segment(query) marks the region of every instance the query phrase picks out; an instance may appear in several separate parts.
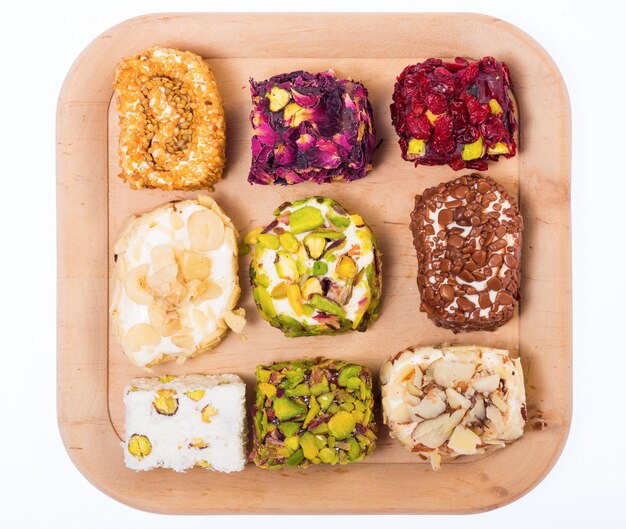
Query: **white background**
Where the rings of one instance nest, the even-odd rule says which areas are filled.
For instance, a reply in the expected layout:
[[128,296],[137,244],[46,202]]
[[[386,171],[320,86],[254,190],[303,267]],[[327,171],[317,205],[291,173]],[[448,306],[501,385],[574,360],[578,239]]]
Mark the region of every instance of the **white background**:
[[[616,11],[619,2],[604,2],[484,0],[480,2],[434,1],[339,2],[331,0],[289,2],[129,1],[61,1],[31,2],[11,0],[0,8],[0,188],[4,201],[0,211],[2,231],[0,297],[0,353],[4,358],[0,380],[0,527],[90,527],[248,527],[255,524],[265,527],[385,527],[395,523],[402,527],[569,527],[626,528],[625,407],[626,347],[618,337],[623,327],[626,302],[626,270],[625,251],[626,143],[624,14]],[[92,39],[112,25],[136,15],[162,11],[249,11],[258,10],[308,10],[477,11],[503,18],[525,30],[545,47],[561,69],[570,93],[573,117],[573,166],[572,170],[574,287],[574,419],[567,446],[555,468],[537,488],[513,504],[486,514],[469,516],[307,517],[176,517],[145,514],[112,501],[89,484],[72,465],[63,448],[56,425],[55,392],[55,183],[54,136],[56,100],[64,77],[73,60]]]

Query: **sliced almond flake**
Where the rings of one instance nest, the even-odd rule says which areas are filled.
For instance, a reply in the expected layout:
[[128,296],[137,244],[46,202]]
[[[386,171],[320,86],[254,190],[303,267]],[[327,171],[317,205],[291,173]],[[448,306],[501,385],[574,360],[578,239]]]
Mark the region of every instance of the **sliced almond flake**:
[[202,205],[210,209],[217,205],[215,200],[211,197],[209,195],[203,194],[199,194],[197,197],[198,202]]
[[159,344],[161,339],[160,335],[156,329],[149,324],[145,323],[138,324],[128,329],[124,338],[125,343],[128,351],[132,352],[136,352],[145,346],[155,346]]
[[153,303],[154,299],[152,295],[148,289],[147,280],[148,265],[144,264],[130,270],[124,279],[124,289],[129,299],[137,304],[146,305]]
[[195,345],[195,341],[193,335],[185,334],[177,334],[171,337],[172,343],[178,347],[186,351],[190,351],[194,349]]
[[[234,332],[240,334],[245,326],[246,322],[244,315],[235,313],[235,311],[227,311],[224,315],[224,319],[229,328],[231,328]],[[242,309],[238,309],[241,311]]]
[[224,233],[224,240],[231,250],[234,256],[238,256],[238,244],[234,229],[230,227],[226,227]]

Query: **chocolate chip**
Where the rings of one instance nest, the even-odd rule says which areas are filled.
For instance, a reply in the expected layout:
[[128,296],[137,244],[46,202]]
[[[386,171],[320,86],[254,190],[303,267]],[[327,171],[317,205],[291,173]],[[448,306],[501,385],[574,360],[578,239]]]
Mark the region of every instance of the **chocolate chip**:
[[452,234],[448,237],[447,241],[447,245],[450,247],[456,248],[458,249],[462,247],[464,242],[464,239],[458,235],[454,234]]
[[464,297],[460,297],[457,301],[457,305],[465,312],[470,312],[475,309],[475,304],[471,302],[471,301]]
[[464,269],[470,271],[468,272],[473,272],[477,270],[479,268],[478,267],[474,261],[469,261],[464,265]]
[[496,268],[501,266],[503,261],[503,259],[501,255],[497,254],[493,254],[490,258],[488,264],[492,268],[496,267]]
[[484,181],[480,181],[477,186],[477,191],[482,195],[486,194],[487,193],[491,190],[491,187],[488,182]]
[[469,190],[468,186],[464,185],[460,185],[453,190],[452,195],[457,198],[460,199],[464,198],[468,194]]
[[507,246],[505,245],[507,244],[505,240],[503,239],[499,239],[489,244],[489,249],[494,252],[502,249]]
[[472,273],[467,270],[462,270],[458,275],[458,277],[464,281],[469,283],[474,281],[475,279]]
[[440,262],[440,268],[442,272],[450,272],[450,271],[452,267],[452,262],[448,259],[441,259]]
[[513,303],[513,299],[511,295],[507,292],[501,291],[496,296],[496,303],[500,304],[501,305],[510,305]]
[[507,231],[505,226],[501,225],[495,231],[495,233],[496,237],[500,239],[504,237]]
[[487,257],[487,253],[483,250],[476,250],[472,255],[472,260],[476,263],[478,267],[482,268],[486,263]]
[[453,288],[449,285],[448,284],[444,285],[440,288],[439,292],[441,296],[445,301],[450,302],[454,300],[455,296],[455,292]]
[[438,223],[441,225],[446,226],[452,222],[453,218],[453,214],[451,210],[447,209],[443,209],[439,212],[438,219]]
[[516,259],[510,254],[505,254],[504,259],[505,264],[510,268],[516,268],[518,263]]
[[500,291],[502,288],[502,283],[498,277],[493,277],[487,281],[487,287],[491,290],[496,291]]
[[478,299],[479,305],[482,309],[486,309],[490,307],[491,306],[491,302],[490,298],[489,293],[485,292],[481,294],[480,294]]

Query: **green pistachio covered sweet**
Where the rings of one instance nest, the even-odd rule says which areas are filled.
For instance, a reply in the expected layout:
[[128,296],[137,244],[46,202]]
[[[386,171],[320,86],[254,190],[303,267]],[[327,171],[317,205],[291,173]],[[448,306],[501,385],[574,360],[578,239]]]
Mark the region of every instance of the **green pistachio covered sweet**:
[[255,403],[252,410],[253,418],[253,446],[252,459],[260,468],[305,467],[311,464],[344,464],[361,460],[374,451],[376,443],[376,423],[373,414],[372,375],[368,368],[342,361],[317,359],[313,360],[296,361],[256,367],[257,386]]
[[262,230],[258,229],[247,236],[247,242],[256,245],[250,271],[254,299],[263,318],[289,336],[305,336],[341,333],[350,330],[364,331],[377,318],[382,285],[381,256],[373,233],[360,216],[348,214],[335,200],[322,197],[312,197],[291,203],[287,202],[274,211],[275,220]]

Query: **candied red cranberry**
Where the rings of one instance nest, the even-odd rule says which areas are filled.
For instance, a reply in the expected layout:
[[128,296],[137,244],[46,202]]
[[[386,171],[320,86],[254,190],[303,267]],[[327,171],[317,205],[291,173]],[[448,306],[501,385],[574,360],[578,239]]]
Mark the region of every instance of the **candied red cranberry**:
[[431,125],[426,115],[423,114],[419,116],[413,113],[407,114],[407,120],[406,120],[409,132],[413,138],[426,140],[430,137]]
[[[454,63],[446,63],[439,59],[429,59],[422,63],[408,66],[398,77],[395,85],[391,110],[392,122],[398,134],[403,158],[412,161],[417,165],[441,165],[446,164],[455,169],[469,168],[483,170],[487,168],[487,161],[496,161],[500,154],[489,154],[485,148],[483,156],[475,157],[476,149],[465,149],[465,144],[475,143],[481,137],[488,148],[500,141],[506,146],[504,157],[514,156],[516,151],[514,133],[517,127],[513,103],[509,96],[511,84],[508,68],[491,57],[486,57],[479,61],[470,62],[462,58],[457,58]],[[426,147],[415,144],[410,140],[421,140],[426,142]]]

